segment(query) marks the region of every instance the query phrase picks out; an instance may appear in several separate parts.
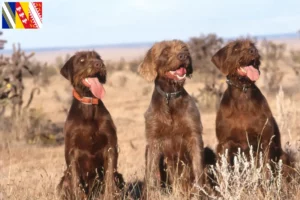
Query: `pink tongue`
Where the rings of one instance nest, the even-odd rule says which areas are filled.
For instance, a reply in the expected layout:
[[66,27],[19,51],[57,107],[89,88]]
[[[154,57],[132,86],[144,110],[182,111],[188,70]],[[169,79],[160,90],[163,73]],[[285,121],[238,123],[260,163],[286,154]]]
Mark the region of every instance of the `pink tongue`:
[[89,82],[90,86],[90,90],[93,94],[93,95],[99,99],[102,99],[103,98],[105,94],[105,90],[101,83],[99,82],[98,78],[87,78],[87,79]]
[[247,72],[247,76],[250,80],[254,81],[258,80],[260,75],[259,74],[258,70],[251,65],[252,66],[247,66],[242,68],[245,69]]
[[176,74],[180,76],[184,76],[182,75],[186,74],[186,68],[182,67],[180,68],[177,70],[176,69]]

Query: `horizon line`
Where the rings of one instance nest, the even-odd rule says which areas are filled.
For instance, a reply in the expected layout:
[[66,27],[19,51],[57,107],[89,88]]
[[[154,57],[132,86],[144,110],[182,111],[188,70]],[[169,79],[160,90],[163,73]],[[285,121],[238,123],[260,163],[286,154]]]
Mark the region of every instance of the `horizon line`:
[[[122,43],[101,44],[95,45],[71,46],[63,46],[45,47],[41,47],[25,48],[21,50],[26,51],[47,52],[56,51],[72,50],[79,49],[93,49],[114,48],[131,48],[144,47],[148,47],[155,43],[153,40],[152,42],[148,41],[149,42],[142,42]],[[258,39],[256,40],[269,39],[295,39],[300,37],[300,34],[296,33],[282,33],[280,34],[273,34],[261,35],[253,36],[249,35],[234,37],[222,38],[226,41],[234,39],[241,37],[245,37],[249,36]],[[14,52],[12,47],[10,48],[5,48],[1,50],[0,51],[2,53],[10,53]],[[200,34],[197,36],[192,36],[189,38],[196,37],[203,35],[209,35],[207,34]],[[216,33],[212,33],[210,34],[214,34]],[[15,43],[13,44],[17,44],[19,43]]]

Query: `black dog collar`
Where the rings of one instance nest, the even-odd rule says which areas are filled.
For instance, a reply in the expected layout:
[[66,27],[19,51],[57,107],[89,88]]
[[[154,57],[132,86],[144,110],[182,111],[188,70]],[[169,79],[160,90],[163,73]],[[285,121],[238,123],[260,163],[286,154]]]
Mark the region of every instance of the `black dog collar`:
[[158,86],[155,87],[159,94],[161,95],[166,99],[167,103],[168,104],[169,104],[169,100],[173,98],[174,99],[179,97],[179,95],[180,97],[182,92],[181,90],[176,92],[169,93],[165,92]]
[[251,88],[253,84],[243,84],[239,85],[234,83],[227,77],[227,81],[226,79],[227,84],[235,87],[241,89],[245,94],[247,92],[249,88]]

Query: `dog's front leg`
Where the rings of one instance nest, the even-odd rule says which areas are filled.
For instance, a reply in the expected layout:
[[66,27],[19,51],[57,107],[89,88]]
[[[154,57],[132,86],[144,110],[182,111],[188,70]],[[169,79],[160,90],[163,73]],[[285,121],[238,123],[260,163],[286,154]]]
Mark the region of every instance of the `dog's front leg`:
[[107,167],[103,170],[105,170],[105,192],[104,199],[114,199],[116,195],[117,189],[114,179],[114,176],[117,169],[117,148],[115,147],[110,147],[106,152],[105,159],[106,157],[105,162],[107,162]]
[[82,179],[80,167],[78,163],[80,152],[77,150],[71,150],[72,158],[69,166],[68,166],[71,176],[71,187],[73,188],[73,192],[76,198],[83,199],[87,199],[87,194],[88,192],[84,182],[82,182]]
[[75,198],[75,197],[73,193],[72,182],[72,177],[70,172],[70,169],[69,168],[65,170],[63,177],[62,177],[60,182],[57,187],[57,193],[59,197],[60,200],[70,200]]
[[203,161],[202,163],[203,155],[203,142],[201,137],[195,137],[191,140],[190,145],[190,151],[192,162],[192,167],[193,173],[195,178],[194,183],[197,186],[202,186],[204,181],[204,177],[203,172],[204,172],[203,167]]
[[160,186],[160,182],[159,159],[160,157],[159,148],[158,144],[150,144],[146,146],[146,154],[145,177],[143,193],[143,199],[149,199],[150,197],[150,191],[153,190],[157,190]]

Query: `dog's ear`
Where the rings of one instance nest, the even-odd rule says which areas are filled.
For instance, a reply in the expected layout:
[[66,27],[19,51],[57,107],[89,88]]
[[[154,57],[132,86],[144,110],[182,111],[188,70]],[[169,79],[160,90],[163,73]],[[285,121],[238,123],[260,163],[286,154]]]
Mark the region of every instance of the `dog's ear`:
[[187,69],[187,71],[186,75],[190,78],[192,78],[193,69],[192,58],[189,58],[190,64],[188,65],[186,71]]
[[60,71],[61,75],[65,77],[66,79],[71,80],[72,76],[71,78],[71,75],[73,71],[73,61],[75,56],[72,56],[64,65],[61,69]]
[[215,65],[223,74],[228,75],[229,71],[228,66],[225,65],[225,64],[227,57],[228,50],[228,46],[224,46],[226,47],[221,48],[219,51],[214,54],[211,60]]
[[152,82],[157,76],[157,74],[155,62],[152,56],[152,50],[154,48],[152,48],[150,49],[149,49],[142,63],[139,65],[138,70],[139,74],[145,79],[150,82]]

